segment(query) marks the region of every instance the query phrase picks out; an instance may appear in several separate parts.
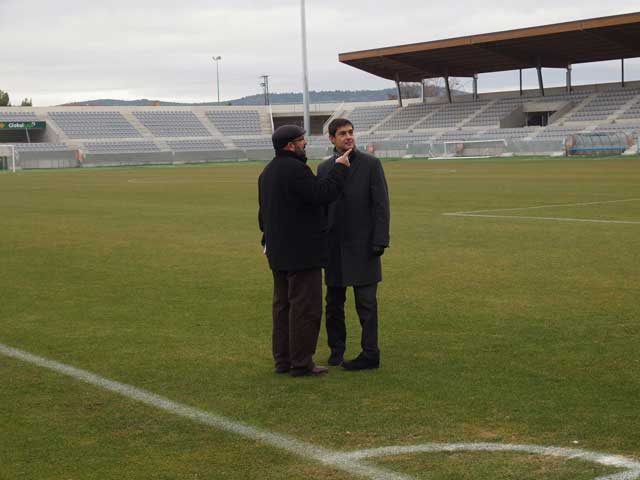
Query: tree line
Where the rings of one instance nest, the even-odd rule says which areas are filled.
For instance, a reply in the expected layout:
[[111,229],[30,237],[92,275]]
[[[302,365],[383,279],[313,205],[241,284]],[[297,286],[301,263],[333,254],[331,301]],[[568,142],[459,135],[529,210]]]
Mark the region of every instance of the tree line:
[[[10,100],[9,93],[2,90],[0,90],[0,107],[5,106],[12,106]],[[23,99],[20,106],[27,107],[33,106],[32,99],[30,98],[26,98],[24,99]]]

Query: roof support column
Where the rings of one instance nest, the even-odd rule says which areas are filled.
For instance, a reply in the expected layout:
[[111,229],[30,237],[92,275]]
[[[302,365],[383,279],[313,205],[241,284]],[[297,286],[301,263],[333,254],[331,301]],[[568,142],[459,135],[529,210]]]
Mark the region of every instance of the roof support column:
[[523,96],[523,90],[522,73],[522,69],[519,69],[519,92],[520,96]]
[[452,103],[451,89],[450,88],[449,81],[449,77],[447,74],[444,78],[444,80],[447,96],[449,104],[450,103]]
[[571,93],[572,91],[572,65],[568,63],[566,70],[566,89],[567,93]]
[[425,104],[426,102],[426,97],[427,99],[425,84],[425,79],[421,79],[421,89],[422,103]]
[[477,101],[478,99],[478,75],[476,72],[473,77],[473,99]]
[[624,87],[625,87],[625,83],[624,66],[624,58],[622,58],[621,61],[621,86]]
[[538,64],[536,68],[537,69],[538,79],[539,88],[541,96],[545,97],[544,90],[541,61],[540,57],[538,57]]
[[396,73],[395,78],[396,87],[397,91],[397,96],[399,108],[403,106],[402,101],[402,95],[401,91],[399,78],[399,74]]

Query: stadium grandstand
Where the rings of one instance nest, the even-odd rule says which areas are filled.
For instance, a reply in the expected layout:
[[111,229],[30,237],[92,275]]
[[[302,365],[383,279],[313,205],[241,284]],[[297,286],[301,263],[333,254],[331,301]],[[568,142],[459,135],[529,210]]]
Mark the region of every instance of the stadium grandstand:
[[[358,143],[381,156],[423,155],[428,156],[460,154],[464,149],[502,155],[535,154],[566,154],[568,143],[586,145],[589,137],[597,138],[599,146],[608,139],[618,144],[610,150],[619,153],[637,153],[637,140],[640,133],[640,81],[627,81],[624,76],[624,59],[640,57],[640,12],[515,30],[340,54],[339,61],[397,83],[398,99],[381,102],[312,105],[308,152],[310,157],[318,158],[329,154],[331,146],[326,135],[326,126],[331,119],[340,116],[350,118],[356,126]],[[133,107],[0,107],[0,156],[6,157],[9,145],[18,168],[54,168],[58,167],[192,163],[216,161],[265,160],[272,158],[270,134],[281,123],[303,123],[302,105],[275,105],[271,106]],[[604,84],[572,85],[572,65],[606,60],[620,60],[620,78]],[[478,94],[478,82],[480,74],[499,71],[520,72],[520,88],[513,91]],[[441,97],[425,97],[407,100],[401,97],[400,82],[418,82],[435,77],[443,77],[448,95]],[[561,68],[566,70],[566,86],[545,88],[543,68]],[[473,93],[452,96],[447,80],[451,77],[473,78]],[[522,69],[537,69],[538,88],[522,89]]]

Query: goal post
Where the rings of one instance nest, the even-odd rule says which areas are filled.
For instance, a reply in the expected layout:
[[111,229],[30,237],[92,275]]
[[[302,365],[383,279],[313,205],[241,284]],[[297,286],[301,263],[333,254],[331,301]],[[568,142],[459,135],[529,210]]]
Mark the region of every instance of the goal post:
[[469,140],[431,141],[413,142],[407,144],[407,153],[411,155],[433,159],[462,158],[486,158],[502,156],[510,152],[507,140],[501,139]]
[[445,158],[484,158],[497,157],[506,153],[507,143],[506,139],[488,139],[486,140],[457,140],[438,142],[432,142],[430,145],[430,157],[434,159]]
[[16,171],[16,155],[15,146],[6,144],[0,144],[0,170],[8,170],[15,173]]

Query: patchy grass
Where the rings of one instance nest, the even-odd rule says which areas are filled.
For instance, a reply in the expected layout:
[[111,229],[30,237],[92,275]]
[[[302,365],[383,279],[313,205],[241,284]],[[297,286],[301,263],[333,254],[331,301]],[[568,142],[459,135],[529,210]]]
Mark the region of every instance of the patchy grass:
[[[273,375],[270,348],[271,277],[258,242],[256,181],[263,164],[214,165],[193,167],[47,171],[0,175],[0,342],[146,389],[184,403],[335,450],[424,443],[487,441],[575,447],[633,457],[640,457],[640,432],[636,422],[640,404],[640,315],[639,225],[556,222],[532,219],[446,217],[441,213],[640,198],[640,162],[636,159],[582,160],[509,159],[503,160],[385,162],[392,203],[392,245],[384,257],[384,280],[379,289],[382,366],[378,371],[352,373],[333,368],[327,378],[295,379]],[[0,357],[0,454],[3,479],[141,479],[350,478],[344,474],[264,446],[179,419],[35,367]],[[439,455],[379,460],[401,470],[434,478],[594,478],[599,466],[514,455]],[[640,221],[640,201],[551,209],[543,215]],[[359,352],[359,323],[348,295],[348,357]],[[323,332],[316,357],[321,364],[329,354]]]

